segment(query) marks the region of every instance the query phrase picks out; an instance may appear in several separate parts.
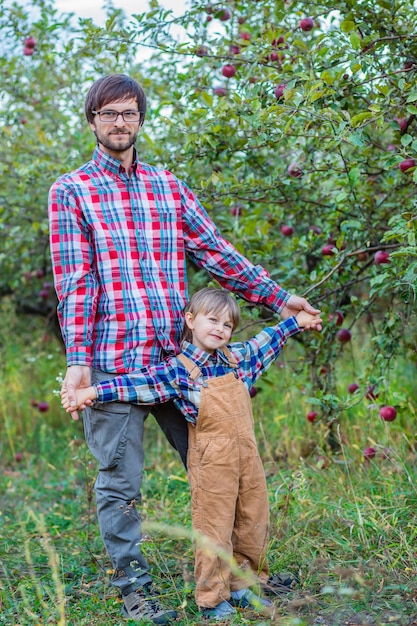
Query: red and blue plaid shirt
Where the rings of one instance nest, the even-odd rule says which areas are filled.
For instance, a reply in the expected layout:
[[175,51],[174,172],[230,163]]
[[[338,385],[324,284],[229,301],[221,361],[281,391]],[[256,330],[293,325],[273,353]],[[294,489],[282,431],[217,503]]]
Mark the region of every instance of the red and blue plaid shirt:
[[290,295],[275,283],[261,266],[254,266],[223,238],[191,190],[170,172],[160,170],[136,160],[128,174],[119,161],[96,147],[92,160],[74,172],[61,176],[51,187],[49,198],[50,241],[53,268],[58,299],[58,315],[66,348],[68,365],[88,365],[107,372],[129,372],[160,362],[163,353],[179,353],[179,340],[183,324],[183,312],[187,299],[186,254],[198,265],[206,269],[221,285],[252,303],[264,305],[279,313]]
[[[177,357],[171,357],[157,365],[129,374],[121,375],[107,381],[103,381],[94,385],[97,392],[97,400],[101,402],[122,401],[137,404],[154,404],[172,399],[188,421],[196,422],[200,405],[201,389],[205,379],[225,375],[233,370],[222,350],[216,350],[211,355],[186,341],[181,345],[182,353],[193,361],[201,369],[201,377],[193,381],[183,363]],[[248,390],[278,357],[289,337],[301,331],[295,317],[291,317],[272,327],[265,328],[248,341],[230,343],[228,347],[237,364],[237,371]]]

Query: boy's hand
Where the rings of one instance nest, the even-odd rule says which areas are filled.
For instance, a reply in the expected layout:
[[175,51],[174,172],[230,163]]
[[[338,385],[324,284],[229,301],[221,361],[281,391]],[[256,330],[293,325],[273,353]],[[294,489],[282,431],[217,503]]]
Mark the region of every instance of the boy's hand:
[[[320,313],[320,310],[313,307],[309,303],[305,298],[295,295],[291,295],[285,305],[280,314],[282,319],[286,319],[292,316],[297,316],[297,322],[298,320],[298,314],[302,312],[306,312],[313,318],[317,317]],[[322,330],[321,323],[317,323],[314,330]],[[306,329],[311,327],[307,326],[306,325]]]
[[322,319],[318,315],[314,315],[310,314],[303,310],[301,310],[296,314],[296,319],[300,327],[305,330],[318,330],[318,331],[322,330]]

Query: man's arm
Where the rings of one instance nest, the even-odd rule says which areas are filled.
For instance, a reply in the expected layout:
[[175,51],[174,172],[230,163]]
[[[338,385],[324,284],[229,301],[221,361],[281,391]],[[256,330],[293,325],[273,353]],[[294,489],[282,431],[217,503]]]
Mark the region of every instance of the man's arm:
[[64,184],[58,182],[52,186],[49,194],[48,211],[49,218],[51,258],[58,303],[57,311],[67,355],[67,365],[91,365],[92,328],[96,314],[98,287],[92,267],[94,255],[89,239],[87,227],[75,197]]
[[[67,390],[70,404],[76,403],[75,393],[77,388],[90,386],[91,382],[90,367],[92,363],[91,353],[93,320],[95,316],[97,299],[97,286],[91,268],[93,254],[91,249],[83,222],[82,215],[72,194],[62,185],[55,183],[51,188],[49,195],[48,209],[50,232],[50,246],[55,285],[58,301],[57,313],[65,346],[68,366],[62,388]],[[78,420],[78,414],[76,410],[72,415],[73,419]]]
[[196,197],[180,180],[179,182],[183,203],[183,215],[186,249],[197,265],[204,268],[225,288],[235,293],[244,299],[255,304],[265,306],[273,311],[281,314],[284,319],[293,316],[300,310],[304,310],[313,315],[319,314],[319,310],[311,306],[306,299],[299,296],[289,294],[271,279],[267,271],[260,265],[254,265],[237,250],[231,243],[224,239]]

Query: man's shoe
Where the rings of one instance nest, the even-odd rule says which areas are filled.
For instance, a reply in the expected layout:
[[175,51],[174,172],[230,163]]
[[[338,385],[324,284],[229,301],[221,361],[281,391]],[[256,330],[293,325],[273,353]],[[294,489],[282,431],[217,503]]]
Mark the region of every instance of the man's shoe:
[[299,582],[298,577],[292,574],[284,573],[279,574],[275,574],[269,578],[266,583],[261,584],[260,586],[262,593],[268,596],[280,596],[287,593],[292,592],[294,588]]
[[204,619],[208,619],[217,621],[221,621],[229,619],[236,615],[236,611],[234,607],[227,601],[223,601],[216,606],[211,608],[201,607],[202,614]]
[[124,618],[143,622],[149,621],[155,624],[164,625],[169,623],[177,618],[177,611],[169,609],[164,609],[161,605],[158,598],[158,593],[151,588],[151,583],[148,584],[123,597],[124,603],[122,610],[122,614]]
[[251,609],[259,613],[265,614],[269,614],[273,606],[272,601],[263,598],[257,595],[248,588],[245,588],[240,590],[231,592],[230,603],[233,607],[244,609]]

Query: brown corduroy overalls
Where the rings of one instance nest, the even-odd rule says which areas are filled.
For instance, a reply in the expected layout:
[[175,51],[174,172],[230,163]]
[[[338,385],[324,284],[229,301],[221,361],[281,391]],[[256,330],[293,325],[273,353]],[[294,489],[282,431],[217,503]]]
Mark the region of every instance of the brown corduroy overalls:
[[[241,570],[252,571],[260,582],[266,582],[269,573],[266,553],[269,536],[269,506],[265,475],[255,439],[253,417],[250,396],[246,387],[238,375],[236,362],[227,348],[222,349],[234,371],[222,376],[205,379],[201,388],[201,399],[196,426],[189,424],[188,473],[191,491],[193,528],[210,539],[213,550],[202,547],[196,540],[195,555],[196,602],[199,607],[214,607],[222,601],[230,599],[230,592],[249,586],[246,581],[231,571],[230,565],[218,553],[232,555]],[[201,371],[195,363],[183,354],[177,355],[187,369],[191,378],[195,380],[201,377]]]

